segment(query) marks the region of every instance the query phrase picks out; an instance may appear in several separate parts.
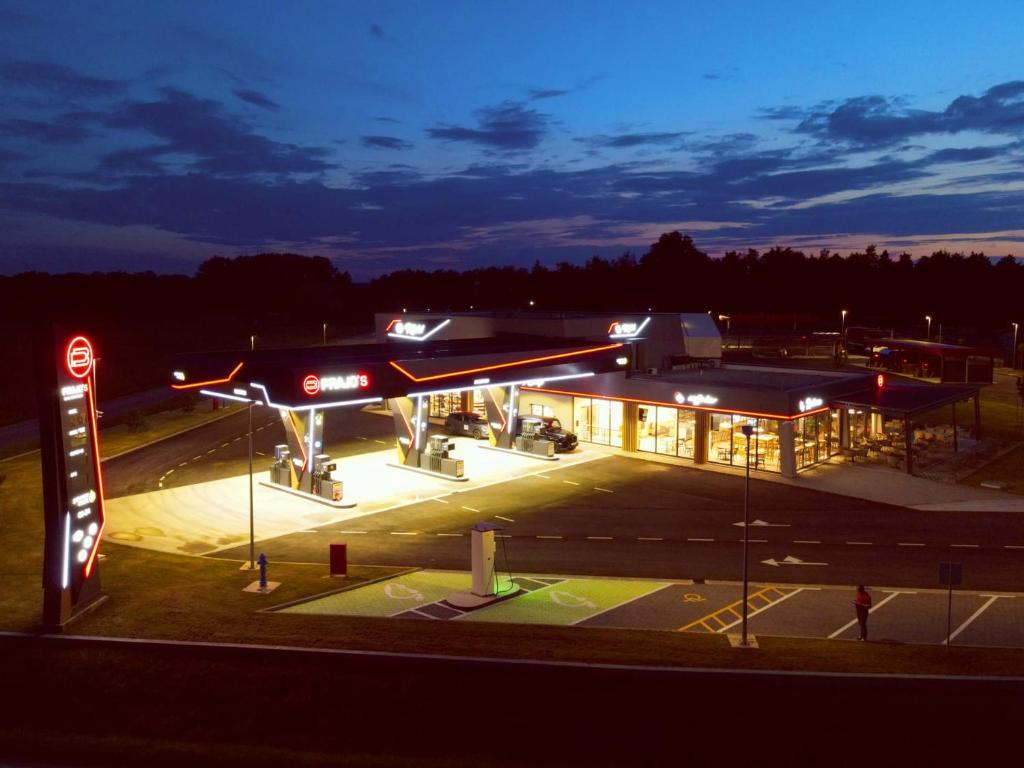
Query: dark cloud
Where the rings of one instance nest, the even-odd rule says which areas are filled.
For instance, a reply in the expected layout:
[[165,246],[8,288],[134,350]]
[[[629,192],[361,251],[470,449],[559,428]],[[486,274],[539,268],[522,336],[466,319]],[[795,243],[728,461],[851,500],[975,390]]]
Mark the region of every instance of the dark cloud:
[[577,141],[593,147],[604,148],[627,148],[648,145],[661,145],[673,143],[688,135],[688,132],[635,132],[612,135],[598,135],[573,139]]
[[784,105],[773,107],[763,107],[759,108],[755,111],[755,115],[760,118],[770,120],[803,120],[814,114],[814,111],[809,109],[792,105]]
[[1008,147],[1004,145],[996,147],[950,148],[937,151],[930,154],[924,159],[929,163],[958,163],[975,162],[999,157],[1005,155]]
[[706,73],[702,75],[703,79],[708,80],[714,81],[721,80],[722,76],[716,73]]
[[270,111],[278,111],[281,106],[256,90],[244,89],[234,90],[234,95],[243,101]]
[[804,117],[794,129],[798,132],[813,135],[825,141],[841,142],[862,147],[881,147],[897,143],[911,137],[932,134],[952,134],[969,130],[998,134],[1024,134],[1024,81],[1010,81],[991,87],[979,97],[965,95],[957,97],[942,111],[915,110],[906,108],[900,101],[876,95],[863,96],[847,99],[831,110],[817,111]]
[[401,150],[411,149],[414,145],[410,142],[396,137],[377,135],[361,136],[361,142],[364,147],[376,149]]
[[49,144],[73,143],[81,141],[92,135],[86,126],[87,115],[80,113],[69,113],[48,121],[24,119],[12,119],[0,121],[0,137],[32,140]]
[[98,170],[102,173],[107,172],[114,174],[159,174],[165,171],[164,166],[157,159],[169,152],[165,145],[156,145],[154,146],[121,150],[105,154],[100,159]]
[[372,118],[377,122],[392,124],[401,124],[402,121],[391,117],[385,116],[377,116]]
[[384,31],[381,25],[376,23],[372,23],[369,28],[369,31],[372,36],[378,39],[384,39]]
[[38,61],[11,60],[0,63],[0,82],[9,88],[30,88],[69,98],[89,98],[119,95],[125,88],[125,83],[119,80],[98,78],[79,73],[68,67],[50,62]]
[[505,151],[525,150],[535,148],[544,137],[548,129],[548,116],[533,109],[528,108],[522,103],[506,101],[499,105],[482,108],[476,112],[478,123],[476,128],[448,125],[426,129],[429,137],[440,140],[473,143]]
[[219,174],[300,174],[317,173],[336,167],[333,163],[328,162],[329,150],[317,147],[306,147],[274,141],[256,133],[243,122],[226,114],[220,102],[196,97],[174,88],[162,88],[160,99],[155,101],[128,101],[102,118],[109,128],[144,130],[166,141],[161,148],[149,147],[146,151],[151,159],[163,153],[191,156],[193,170]]
[[572,90],[564,89],[531,89],[529,92],[529,96],[531,100],[539,100],[555,98],[567,95],[573,92]]
[[0,148],[0,165],[4,165],[29,158],[23,153]]

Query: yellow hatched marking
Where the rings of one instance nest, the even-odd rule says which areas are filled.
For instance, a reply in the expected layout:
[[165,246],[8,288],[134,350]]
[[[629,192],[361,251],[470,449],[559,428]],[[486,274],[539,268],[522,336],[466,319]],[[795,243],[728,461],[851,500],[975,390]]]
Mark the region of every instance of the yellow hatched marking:
[[[721,618],[725,614],[731,614],[740,619],[742,615],[736,608],[742,605],[744,600],[740,599],[728,605],[698,619],[676,630],[682,632],[698,627],[701,627],[710,633],[717,633],[720,628],[732,623]],[[748,596],[747,605],[750,610],[767,607],[785,596],[788,592],[776,587],[766,587]],[[719,623],[718,630],[708,624],[712,621]],[[764,604],[760,606],[752,603],[756,599],[762,600]]]

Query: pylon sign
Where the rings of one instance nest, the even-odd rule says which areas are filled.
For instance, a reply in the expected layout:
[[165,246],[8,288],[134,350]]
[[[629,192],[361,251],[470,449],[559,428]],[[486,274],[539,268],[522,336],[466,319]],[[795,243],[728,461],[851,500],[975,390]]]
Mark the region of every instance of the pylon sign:
[[36,372],[44,507],[43,624],[51,628],[61,627],[101,595],[97,557],[105,520],[103,485],[99,451],[95,389],[95,355],[92,343],[84,335],[63,333],[47,327],[38,332],[36,342]]

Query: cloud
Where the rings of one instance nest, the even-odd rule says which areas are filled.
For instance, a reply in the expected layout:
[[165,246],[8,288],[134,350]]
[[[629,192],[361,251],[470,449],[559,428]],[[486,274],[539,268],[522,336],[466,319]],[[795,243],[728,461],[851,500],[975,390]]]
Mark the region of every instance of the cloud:
[[234,94],[241,100],[270,111],[279,111],[280,105],[270,99],[257,91],[246,89],[234,90]]
[[91,135],[85,124],[88,117],[85,113],[68,113],[48,121],[25,119],[12,119],[0,121],[0,137],[33,140],[48,144],[75,143],[83,140]]
[[413,148],[414,145],[410,142],[396,137],[377,135],[361,136],[361,142],[364,147],[375,149],[404,150]]
[[160,90],[161,98],[155,101],[131,101],[123,103],[102,118],[102,122],[110,128],[146,131],[166,141],[161,148],[149,146],[145,151],[149,158],[171,154],[192,156],[192,170],[220,174],[303,174],[323,172],[337,166],[327,160],[330,150],[318,147],[306,147],[274,141],[256,133],[245,123],[226,114],[221,103],[215,100],[201,99],[178,89],[167,87]]
[[599,135],[576,138],[575,141],[599,148],[626,148],[649,145],[662,145],[675,142],[688,135],[688,132],[635,132],[612,135]]
[[0,148],[0,166],[26,159],[28,159],[28,156],[22,153],[2,148]]
[[573,92],[571,89],[531,89],[529,92],[529,98],[532,100],[541,100],[555,98],[567,95]]
[[426,129],[428,136],[437,140],[473,143],[505,151],[525,150],[534,148],[541,142],[548,130],[548,116],[517,102],[507,101],[495,106],[485,107],[476,111],[478,123],[476,128],[448,125]]
[[845,100],[830,110],[816,111],[805,116],[794,130],[817,137],[824,141],[839,142],[862,147],[885,147],[912,137],[933,134],[951,134],[971,130],[986,133],[1024,135],[1024,81],[1018,80],[995,85],[979,96],[962,95],[953,100],[942,112],[906,108],[901,101],[877,95],[860,96]]
[[723,79],[721,75],[711,72],[713,73],[706,73],[702,75],[702,79],[715,81]]
[[0,63],[0,82],[9,88],[30,88],[69,98],[83,98],[106,97],[120,94],[125,89],[125,82],[120,80],[98,78],[79,73],[66,66],[44,61],[8,60]]
[[377,122],[392,124],[401,124],[402,121],[391,117],[385,116],[377,116],[372,119]]
[[378,39],[384,39],[385,35],[382,26],[376,23],[372,23],[369,27],[369,31],[372,36]]

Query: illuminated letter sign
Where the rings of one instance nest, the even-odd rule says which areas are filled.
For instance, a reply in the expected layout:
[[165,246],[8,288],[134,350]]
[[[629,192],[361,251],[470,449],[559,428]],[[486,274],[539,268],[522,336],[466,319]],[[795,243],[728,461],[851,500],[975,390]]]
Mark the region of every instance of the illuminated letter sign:
[[445,319],[438,321],[425,321],[405,320],[401,318],[394,318],[386,328],[387,337],[405,340],[423,341],[431,337],[442,328],[450,323],[451,319]]
[[369,376],[365,373],[334,375],[322,375],[318,376],[314,374],[307,375],[302,382],[303,391],[310,396],[315,396],[321,392],[342,391],[348,391],[358,389],[366,389],[369,385]]
[[674,400],[680,404],[689,404],[698,407],[717,404],[718,398],[714,396],[706,394],[693,394],[687,395],[678,391],[674,393]]
[[634,338],[639,335],[649,322],[651,317],[647,317],[642,322],[630,321],[613,321],[609,326],[608,330],[609,338]]
[[36,342],[36,367],[41,449],[45,531],[43,577],[44,593],[43,624],[51,628],[63,626],[85,607],[100,597],[99,571],[96,560],[105,520],[102,474],[99,454],[95,388],[95,359],[91,343],[83,336],[55,335],[50,328],[38,331]]
[[877,375],[876,380],[877,387],[880,388],[884,387],[885,379],[884,375],[880,373]]
[[799,401],[798,406],[800,412],[803,412],[816,409],[822,407],[824,403],[823,399],[819,397],[807,397]]

